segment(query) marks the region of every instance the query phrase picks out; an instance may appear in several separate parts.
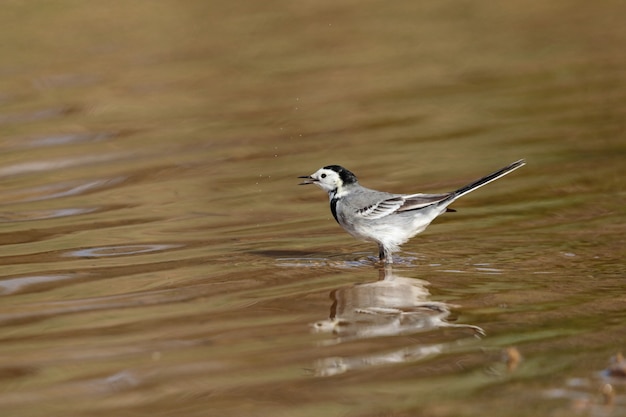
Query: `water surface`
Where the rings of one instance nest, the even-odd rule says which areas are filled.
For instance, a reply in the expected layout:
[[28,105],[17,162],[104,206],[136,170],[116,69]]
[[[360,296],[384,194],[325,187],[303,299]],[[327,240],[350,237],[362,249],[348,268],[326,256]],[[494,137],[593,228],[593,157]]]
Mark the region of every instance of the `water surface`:
[[[618,416],[626,413],[626,385],[612,357],[626,348],[625,217],[626,100],[624,3],[607,1],[600,7],[579,1],[483,3],[407,2],[152,2],[81,4],[59,1],[40,5],[8,3],[1,19],[0,110],[0,411],[6,416],[207,416],[511,416]],[[354,170],[365,186],[397,192],[441,192],[451,190],[522,157],[529,165],[455,203],[456,212],[445,215],[405,246],[392,270],[375,265],[376,245],[355,241],[334,223],[323,191],[297,186],[298,178],[331,163]]]

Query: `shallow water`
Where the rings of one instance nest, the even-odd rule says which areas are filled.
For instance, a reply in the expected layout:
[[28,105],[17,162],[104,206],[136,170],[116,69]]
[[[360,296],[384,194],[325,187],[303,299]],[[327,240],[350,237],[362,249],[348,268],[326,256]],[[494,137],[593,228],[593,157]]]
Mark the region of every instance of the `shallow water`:
[[[625,219],[626,93],[624,3],[608,1],[601,7],[583,2],[509,2],[505,3],[411,2],[153,2],[78,4],[61,1],[39,5],[8,3],[1,19],[0,108],[0,409],[2,416],[172,416],[480,416],[617,416],[626,414],[626,383],[612,357],[626,348]],[[376,246],[351,239],[332,219],[325,194],[314,187],[297,187],[297,177],[335,163],[351,168],[366,186],[398,192],[447,192],[522,157],[529,165],[465,197],[421,235],[404,245],[392,270],[375,266]]]

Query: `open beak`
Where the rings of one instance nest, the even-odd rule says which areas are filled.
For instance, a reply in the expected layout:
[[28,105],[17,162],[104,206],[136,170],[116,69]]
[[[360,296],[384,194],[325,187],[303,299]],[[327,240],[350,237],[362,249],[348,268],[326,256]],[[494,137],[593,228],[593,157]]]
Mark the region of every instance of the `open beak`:
[[304,179],[305,180],[297,185],[302,185],[313,184],[318,181],[318,180],[310,176],[299,176],[298,178]]

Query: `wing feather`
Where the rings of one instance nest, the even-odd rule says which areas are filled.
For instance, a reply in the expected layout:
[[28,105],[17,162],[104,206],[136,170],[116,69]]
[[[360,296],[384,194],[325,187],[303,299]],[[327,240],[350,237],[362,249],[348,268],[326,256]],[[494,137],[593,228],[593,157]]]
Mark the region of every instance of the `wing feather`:
[[356,210],[356,215],[366,219],[373,220],[382,218],[395,213],[421,209],[443,201],[451,196],[450,192],[445,194],[424,194],[402,195],[395,196],[384,199],[378,202]]
[[397,211],[403,205],[405,201],[402,196],[389,198],[357,210],[356,214],[366,219],[370,219],[372,220],[381,218],[389,215]]
[[435,204],[440,203],[448,198],[453,194],[449,193],[445,193],[443,194],[419,194],[407,195],[403,196],[405,201],[403,205],[396,211],[400,212],[414,210],[426,207]]

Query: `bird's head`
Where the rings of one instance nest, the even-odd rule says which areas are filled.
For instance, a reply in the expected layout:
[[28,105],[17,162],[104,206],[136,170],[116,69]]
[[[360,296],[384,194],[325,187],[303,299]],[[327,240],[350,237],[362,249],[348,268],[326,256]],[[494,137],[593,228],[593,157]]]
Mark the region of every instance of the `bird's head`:
[[357,178],[352,172],[338,165],[330,165],[319,169],[318,171],[308,176],[303,176],[297,177],[305,180],[298,185],[315,184],[324,190],[330,193],[332,192],[336,193],[341,191],[343,187],[357,183]]

